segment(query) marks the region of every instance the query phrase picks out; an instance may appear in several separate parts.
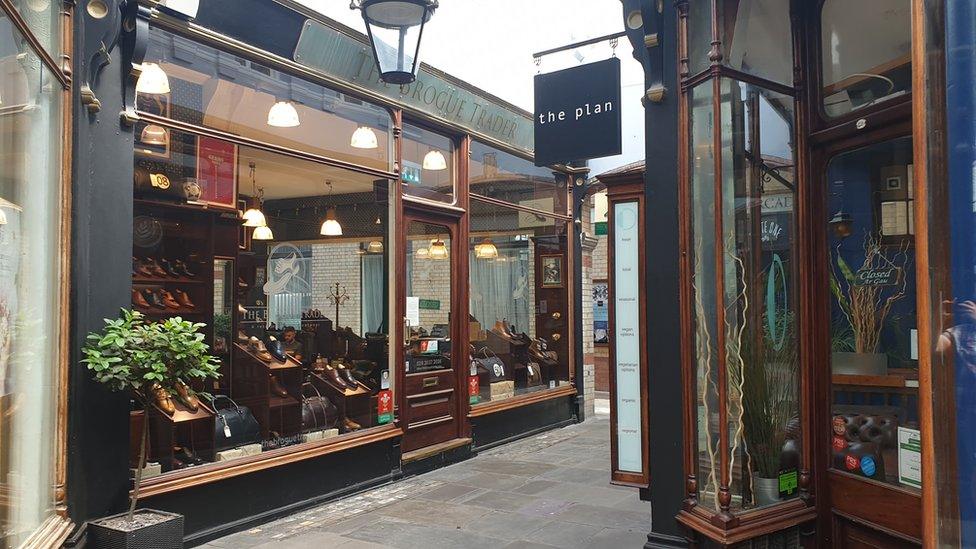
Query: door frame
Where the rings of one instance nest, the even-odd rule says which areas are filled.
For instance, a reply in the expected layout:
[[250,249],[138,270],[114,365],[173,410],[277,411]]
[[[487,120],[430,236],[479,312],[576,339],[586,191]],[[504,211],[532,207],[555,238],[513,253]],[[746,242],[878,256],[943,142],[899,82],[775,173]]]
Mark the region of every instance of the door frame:
[[410,224],[414,222],[426,223],[445,227],[450,237],[451,292],[449,332],[452,342],[453,387],[455,395],[453,440],[470,438],[470,426],[467,416],[469,405],[466,398],[467,378],[465,364],[467,341],[466,330],[462,330],[463,322],[458,320],[467,318],[467,239],[462,222],[464,211],[458,208],[444,208],[404,199],[400,229],[397,235],[395,326],[392,331],[395,335],[393,350],[397,366],[397,421],[404,434],[401,447],[410,437],[406,384],[407,376],[406,368],[404,323],[406,316],[406,302],[407,292],[406,269],[408,233]]
[[[832,381],[830,373],[830,307],[829,272],[824,261],[829,251],[825,220],[829,219],[830,184],[827,180],[829,162],[838,155],[894,139],[913,136],[911,116],[903,107],[896,107],[896,112],[881,112],[884,122],[856,134],[847,134],[842,137],[823,139],[809,146],[810,190],[809,213],[805,227],[811,247],[809,257],[809,314],[810,336],[809,353],[814,372],[813,407],[815,411],[812,421],[817,489],[819,505],[818,527],[822,546],[842,543],[847,527],[867,527],[871,532],[863,535],[882,533],[910,544],[920,544],[922,515],[921,496],[899,487],[855,476],[833,469],[830,430],[832,399]],[[916,308],[919,304],[920,295],[916,294]],[[869,512],[859,513],[853,511],[858,508]]]

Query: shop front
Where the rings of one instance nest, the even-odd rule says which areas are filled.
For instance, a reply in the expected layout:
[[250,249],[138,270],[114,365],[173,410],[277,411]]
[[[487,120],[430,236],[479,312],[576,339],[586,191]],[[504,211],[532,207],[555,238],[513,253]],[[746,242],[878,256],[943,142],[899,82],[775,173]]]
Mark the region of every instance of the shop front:
[[[968,395],[971,309],[971,94],[971,7],[968,2],[711,2],[681,2],[657,11],[644,2],[627,4],[645,23],[638,47],[650,81],[665,79],[650,62],[666,51],[677,65],[676,126],[647,130],[677,133],[677,224],[658,236],[674,239],[680,250],[682,399],[649,402],[652,436],[655,416],[682,413],[684,489],[680,499],[653,503],[674,513],[681,532],[654,524],[658,546],[727,546],[752,541],[826,547],[967,546],[971,527],[971,435],[962,428],[972,413]],[[647,99],[648,121],[667,105],[649,87]],[[668,33],[647,39],[660,21],[677,29],[676,41],[666,43]],[[954,68],[954,85],[946,86],[946,68]],[[648,173],[647,189],[660,182]]]
[[[577,316],[572,299],[575,264],[569,168],[533,166],[530,114],[425,65],[415,83],[398,87],[380,83],[366,37],[291,2],[203,2],[192,20],[147,1],[132,11],[135,30],[121,60],[134,68],[120,89],[126,142],[92,146],[98,162],[129,164],[131,177],[110,182],[131,203],[113,223],[126,232],[99,245],[121,247],[132,257],[111,271],[131,285],[128,306],[152,320],[180,317],[204,324],[205,340],[220,363],[220,378],[191,388],[214,396],[212,400],[161,395],[148,406],[114,406],[112,451],[124,449],[130,470],[138,466],[139,439],[148,438],[148,452],[140,492],[142,506],[185,514],[187,542],[195,543],[307,505],[470,456],[477,451],[529,433],[577,421]],[[129,488],[129,473],[116,468],[108,482]],[[120,506],[118,496],[104,508]]]

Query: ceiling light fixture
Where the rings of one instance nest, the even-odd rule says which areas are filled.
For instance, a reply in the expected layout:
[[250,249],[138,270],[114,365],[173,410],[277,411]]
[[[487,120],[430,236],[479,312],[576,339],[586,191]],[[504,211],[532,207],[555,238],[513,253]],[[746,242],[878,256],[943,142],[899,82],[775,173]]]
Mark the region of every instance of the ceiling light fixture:
[[140,140],[143,144],[158,146],[165,146],[167,142],[167,131],[164,127],[154,124],[149,124],[141,131]]
[[433,260],[445,260],[449,258],[449,253],[444,241],[440,239],[435,239],[431,244],[429,251],[429,257]]
[[429,248],[425,247],[421,247],[416,250],[414,254],[416,259],[430,259],[430,252]]
[[273,240],[274,238],[272,230],[267,226],[263,226],[255,228],[252,234],[252,239],[264,241]]
[[431,150],[424,156],[423,163],[423,169],[427,170],[436,171],[445,170],[447,166],[446,160],[443,154],[437,150]]
[[300,120],[299,115],[294,105],[289,101],[277,101],[269,110],[267,120],[268,126],[284,128],[296,127],[300,125]]
[[498,258],[498,250],[495,244],[491,240],[490,238],[486,238],[480,243],[474,246],[474,250],[476,259],[492,260]]
[[256,186],[256,165],[253,161],[249,163],[251,182],[252,180],[252,195],[249,202],[249,208],[243,213],[243,226],[248,227],[258,227],[267,226],[265,215],[261,210],[261,197],[263,197],[263,188],[259,191]]
[[[330,206],[327,210],[325,219],[322,224],[320,230],[320,234],[324,236],[341,236],[343,233],[341,225],[336,219],[336,210],[334,206]],[[326,181],[329,191],[328,196],[331,196],[333,191],[333,185],[331,181]]]
[[381,254],[384,250],[384,246],[382,242],[378,240],[374,240],[369,242],[366,249],[367,253],[374,254]]
[[161,67],[155,63],[143,63],[141,66],[141,73],[137,81],[136,88],[137,93],[157,95],[168,94],[171,90],[168,77]]
[[359,126],[352,135],[350,144],[353,148],[366,149],[374,149],[378,148],[378,141],[375,132],[370,128],[366,126]]

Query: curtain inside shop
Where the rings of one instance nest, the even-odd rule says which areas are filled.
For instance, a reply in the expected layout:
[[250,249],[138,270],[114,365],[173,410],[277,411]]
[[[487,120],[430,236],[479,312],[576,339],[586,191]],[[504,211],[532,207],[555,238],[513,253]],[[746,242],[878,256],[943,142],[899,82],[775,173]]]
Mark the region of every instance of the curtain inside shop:
[[302,312],[312,306],[311,256],[311,247],[305,246],[297,247],[289,243],[280,243],[271,250],[267,264],[268,273],[273,273],[277,276],[268,276],[272,281],[265,285],[264,292],[267,296],[268,304],[268,325],[273,324],[279,329],[289,326],[298,328],[301,324]]
[[505,320],[520,331],[529,331],[530,309],[529,254],[527,248],[519,249],[499,249],[499,258],[492,260],[478,259],[473,251],[469,254],[470,281],[470,307],[472,315],[483,322],[490,322],[494,320]]
[[380,255],[363,256],[361,268],[363,297],[362,301],[361,320],[363,333],[380,333],[383,322],[384,282],[386,274],[384,266],[384,256]]

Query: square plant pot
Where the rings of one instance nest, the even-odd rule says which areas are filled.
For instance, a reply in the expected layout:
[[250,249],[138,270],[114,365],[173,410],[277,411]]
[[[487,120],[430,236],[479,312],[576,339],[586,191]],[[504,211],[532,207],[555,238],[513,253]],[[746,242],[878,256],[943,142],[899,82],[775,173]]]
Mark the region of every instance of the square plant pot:
[[129,523],[125,520],[127,512],[89,522],[88,529],[88,543],[95,549],[179,549],[183,548],[184,517],[178,514],[148,509],[139,509],[135,511],[133,523]]

